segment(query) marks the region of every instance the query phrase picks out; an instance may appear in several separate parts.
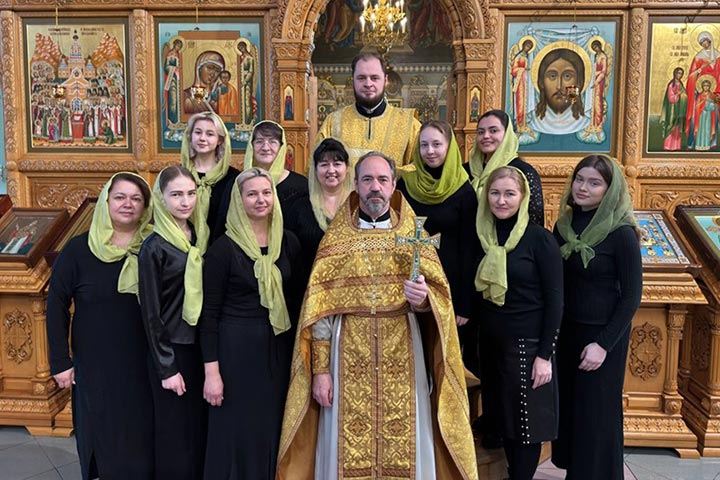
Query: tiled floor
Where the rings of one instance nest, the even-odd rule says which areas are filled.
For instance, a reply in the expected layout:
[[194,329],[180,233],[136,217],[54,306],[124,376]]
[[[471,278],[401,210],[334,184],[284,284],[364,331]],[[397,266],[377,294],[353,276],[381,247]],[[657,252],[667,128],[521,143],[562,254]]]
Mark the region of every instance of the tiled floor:
[[[74,438],[33,437],[22,427],[0,427],[0,480],[81,480]],[[720,458],[702,458],[698,460],[681,460],[672,450],[649,448],[627,448],[625,452],[625,480],[720,480]],[[540,480],[555,480],[564,478],[564,471],[557,469],[549,461],[539,466],[535,479]]]

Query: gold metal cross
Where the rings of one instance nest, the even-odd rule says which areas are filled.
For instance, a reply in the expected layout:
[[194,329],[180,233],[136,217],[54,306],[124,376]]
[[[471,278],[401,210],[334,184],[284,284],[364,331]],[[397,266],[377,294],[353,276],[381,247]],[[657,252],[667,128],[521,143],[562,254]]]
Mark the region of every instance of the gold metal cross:
[[414,217],[415,227],[414,237],[403,237],[396,234],[396,246],[409,245],[413,246],[413,263],[410,280],[417,281],[420,274],[420,250],[425,246],[434,246],[435,248],[439,248],[441,235],[437,234],[431,237],[423,237],[423,226],[427,218],[428,217]]

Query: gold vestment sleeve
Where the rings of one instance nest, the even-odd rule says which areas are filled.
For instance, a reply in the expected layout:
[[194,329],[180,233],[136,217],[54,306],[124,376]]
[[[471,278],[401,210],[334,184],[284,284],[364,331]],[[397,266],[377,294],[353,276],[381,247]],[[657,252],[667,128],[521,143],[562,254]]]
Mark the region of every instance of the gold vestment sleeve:
[[330,373],[330,340],[313,340],[311,349],[312,351],[312,374]]

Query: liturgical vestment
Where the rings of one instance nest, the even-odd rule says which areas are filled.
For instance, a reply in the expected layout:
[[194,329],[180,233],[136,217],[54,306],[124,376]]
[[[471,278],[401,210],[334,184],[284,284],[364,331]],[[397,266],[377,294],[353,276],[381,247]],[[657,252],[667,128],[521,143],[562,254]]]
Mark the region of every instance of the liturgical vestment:
[[[404,296],[403,281],[409,277],[412,264],[412,248],[395,246],[395,235],[412,236],[414,232],[414,213],[398,192],[392,198],[391,229],[359,229],[357,194],[352,193],[328,229],[319,247],[302,310],[291,367],[291,377],[281,438],[278,465],[278,479],[317,479],[315,469],[319,419],[324,409],[311,397],[312,373],[326,373],[332,361],[335,373],[336,441],[337,474],[331,477],[342,479],[423,479],[431,476],[419,472],[416,453],[418,424],[424,415],[416,409],[416,363],[426,364],[431,377],[430,412],[423,426],[431,432],[434,454],[434,479],[477,479],[474,445],[469,423],[469,409],[463,367],[448,284],[435,250],[427,247],[422,252],[421,269],[428,286],[429,312],[413,313]],[[329,318],[340,319],[342,326],[333,338],[333,346],[313,339],[313,326]],[[418,323],[423,337],[413,345],[413,331]],[[419,371],[425,371],[424,365],[418,365]]]
[[355,164],[360,156],[370,151],[379,151],[391,158],[400,166],[412,164],[412,153],[417,144],[421,125],[414,115],[414,109],[400,108],[388,104],[381,115],[374,117],[367,117],[359,114],[355,105],[350,105],[334,112],[328,116],[318,132],[316,143],[321,142],[324,138],[332,137],[342,142],[348,151],[351,167]]

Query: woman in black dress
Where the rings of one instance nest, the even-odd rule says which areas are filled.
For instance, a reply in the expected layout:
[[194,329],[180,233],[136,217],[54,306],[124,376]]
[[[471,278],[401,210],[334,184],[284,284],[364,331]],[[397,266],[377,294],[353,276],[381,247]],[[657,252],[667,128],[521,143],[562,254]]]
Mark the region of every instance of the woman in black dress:
[[[519,141],[507,114],[501,110],[491,110],[484,113],[478,120],[476,141],[470,152],[470,159],[464,166],[470,177],[470,181],[479,198],[484,195],[483,190],[490,174],[497,168],[504,166],[511,166],[520,170],[527,180],[529,187],[529,215],[530,221],[540,226],[544,226],[544,203],[540,176],[533,167],[518,156]],[[493,397],[492,392],[498,391],[494,386],[498,381],[497,370],[484,367],[500,354],[496,350],[496,345],[487,341],[488,337],[481,330],[479,339],[480,371],[483,388],[482,401],[483,413],[481,420],[473,423],[473,428],[478,428],[483,432],[482,445],[486,448],[497,448],[502,446],[500,432],[499,399]]]
[[465,167],[469,174],[471,183],[479,195],[486,183],[488,177],[493,170],[499,167],[508,165],[519,169],[524,175],[530,187],[529,211],[530,221],[544,227],[544,203],[540,176],[532,165],[522,160],[518,155],[519,140],[513,129],[507,114],[501,110],[491,110],[486,112],[479,118],[478,123],[476,141],[470,152],[470,158]]
[[474,224],[477,208],[477,197],[462,166],[462,157],[450,125],[445,122],[432,120],[423,124],[420,131],[418,145],[413,154],[414,171],[401,171],[401,178],[397,183],[397,189],[402,192],[417,215],[427,217],[423,228],[431,235],[442,234],[438,253],[450,286],[453,302],[465,363],[474,369],[478,360],[471,354],[476,348],[474,325],[468,323],[471,314],[474,291],[473,284],[474,272],[472,268],[477,252]]
[[[137,296],[138,271],[136,255],[144,237],[149,233],[148,225],[152,212],[149,206],[151,199],[150,189],[144,179],[132,173],[121,172],[114,175],[102,190],[94,211],[90,231],[70,240],[54,263],[47,303],[47,326],[51,371],[60,388],[72,387],[73,420],[83,480],[99,477],[106,479],[153,479],[154,464],[153,437],[153,410],[146,364],[147,348]],[[68,350],[68,339],[72,327],[72,358]],[[74,303],[74,313],[71,323],[70,306]]]
[[208,111],[193,115],[189,120],[183,136],[181,151],[181,162],[192,174],[197,186],[197,216],[203,220],[195,225],[199,248],[211,244],[225,232],[225,223],[234,179],[240,172],[231,165],[231,140],[226,127],[221,118],[214,113]]
[[288,210],[296,200],[308,195],[308,180],[304,176],[285,168],[287,148],[284,130],[278,123],[268,120],[257,123],[253,129],[251,140],[248,144],[244,161],[244,171],[254,167],[259,167],[269,172],[276,187],[277,195],[283,214],[287,217]]
[[299,257],[300,250],[297,238],[289,231],[283,231],[282,215],[270,174],[260,168],[250,168],[238,176],[228,215],[227,232],[207,252],[204,273],[204,302],[200,331],[205,368],[204,397],[211,404],[204,479],[208,480],[223,479],[270,480],[274,478],[285,401],[288,385],[297,309],[285,303],[292,283],[293,261]]
[[590,155],[579,162],[570,178],[561,201],[561,209],[554,233],[561,245],[566,289],[562,331],[560,335],[557,357],[560,383],[560,428],[557,441],[553,442],[552,459],[554,464],[567,470],[567,479],[598,480],[617,480],[623,478],[623,422],[622,391],[632,318],[640,304],[642,291],[642,263],[632,203],[622,171],[615,161],[603,155]]
[[139,254],[139,295],[142,315],[150,351],[148,366],[150,371],[155,417],[156,474],[158,479],[177,480],[181,479],[196,480],[202,476],[207,426],[207,409],[202,397],[203,369],[199,346],[196,342],[196,326],[202,306],[202,251],[196,246],[195,223],[196,185],[192,175],[184,166],[172,166],[163,170],[158,177],[153,193],[154,231],[144,242]]
[[300,242],[302,254],[302,270],[297,277],[302,279],[303,285],[307,284],[312,267],[319,244],[329,224],[342,204],[352,190],[352,180],[348,170],[349,162],[349,155],[341,142],[333,138],[326,138],[316,147],[310,167],[308,180],[310,195],[297,200],[288,212],[284,212],[285,224],[287,228],[295,234]]
[[527,182],[520,171],[513,167],[499,167],[490,174],[478,207],[477,232],[481,245],[481,260],[475,279],[476,288],[483,298],[478,306],[479,318],[490,343],[496,345],[496,355],[487,366],[498,372],[498,382],[489,387],[498,389],[495,395],[499,400],[500,432],[502,436],[511,480],[532,479],[538,463],[542,442],[554,439],[557,434],[557,381],[553,371],[553,356],[563,308],[562,261],[557,243],[550,232],[529,221],[528,208],[529,199]]

